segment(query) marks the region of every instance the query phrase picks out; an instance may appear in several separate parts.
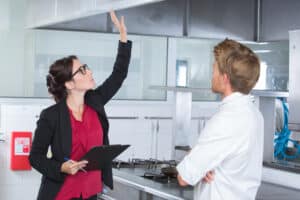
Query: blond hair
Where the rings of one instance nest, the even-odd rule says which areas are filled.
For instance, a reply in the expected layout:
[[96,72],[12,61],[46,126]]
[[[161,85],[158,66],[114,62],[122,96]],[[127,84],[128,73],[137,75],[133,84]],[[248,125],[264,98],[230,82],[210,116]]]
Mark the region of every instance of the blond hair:
[[226,74],[229,78],[231,86],[233,90],[241,93],[248,94],[255,85],[259,78],[260,72],[260,63],[258,58],[256,54],[250,49],[244,45],[237,42],[233,40],[226,39],[214,47],[214,53],[215,59],[218,65],[219,70],[221,74]]

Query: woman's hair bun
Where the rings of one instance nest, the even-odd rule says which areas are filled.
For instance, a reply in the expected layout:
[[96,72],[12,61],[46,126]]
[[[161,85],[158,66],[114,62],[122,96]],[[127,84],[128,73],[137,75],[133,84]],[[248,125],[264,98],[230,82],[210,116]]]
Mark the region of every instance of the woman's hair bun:
[[66,82],[72,79],[72,77],[73,60],[77,59],[78,58],[75,56],[69,56],[55,61],[50,67],[48,75],[46,77],[46,83],[48,90],[48,91],[54,98],[57,103],[59,101],[67,96],[67,91],[65,85]]

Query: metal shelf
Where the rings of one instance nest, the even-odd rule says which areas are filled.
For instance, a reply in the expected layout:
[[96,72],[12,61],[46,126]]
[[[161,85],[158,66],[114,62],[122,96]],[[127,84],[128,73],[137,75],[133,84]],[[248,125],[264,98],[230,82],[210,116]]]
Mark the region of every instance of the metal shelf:
[[[152,85],[154,86],[150,86],[149,89],[164,90],[178,92],[190,92],[194,93],[198,92],[211,92],[211,88],[197,88],[187,87],[169,86],[162,86]],[[269,97],[287,97],[289,96],[289,92],[287,91],[283,91],[265,90],[253,90],[249,93],[256,96]]]
[[145,116],[144,119],[149,120],[170,120],[174,118],[171,117],[164,117],[150,116]]
[[209,88],[198,88],[184,87],[168,86],[150,86],[149,89],[165,90],[169,91],[180,92],[209,92],[212,90]]
[[265,90],[252,90],[251,93],[252,95],[264,97],[275,97],[273,98],[280,97],[289,97],[289,92],[287,91],[281,91]]
[[288,126],[288,127],[291,131],[295,131],[298,132],[296,131],[300,132],[300,124],[293,123],[289,123]]

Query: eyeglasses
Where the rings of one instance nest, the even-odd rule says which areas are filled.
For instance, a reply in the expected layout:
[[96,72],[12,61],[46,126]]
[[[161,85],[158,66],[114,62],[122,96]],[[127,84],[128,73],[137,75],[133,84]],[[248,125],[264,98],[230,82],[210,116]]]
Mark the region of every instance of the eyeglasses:
[[81,66],[72,74],[72,78],[79,72],[83,75],[85,75],[87,70],[91,70],[90,69],[87,64],[85,64]]

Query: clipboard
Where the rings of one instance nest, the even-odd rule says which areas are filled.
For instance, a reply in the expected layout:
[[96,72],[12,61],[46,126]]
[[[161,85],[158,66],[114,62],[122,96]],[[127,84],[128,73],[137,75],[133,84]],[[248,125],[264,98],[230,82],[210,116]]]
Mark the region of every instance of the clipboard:
[[110,165],[113,159],[119,155],[129,147],[131,145],[122,145],[116,144],[118,145],[108,145],[96,146],[90,149],[80,160],[87,160],[88,162],[87,166],[84,169],[88,171],[93,170],[101,170]]

